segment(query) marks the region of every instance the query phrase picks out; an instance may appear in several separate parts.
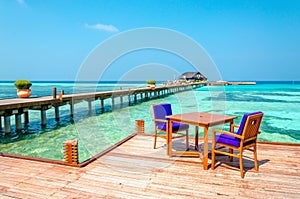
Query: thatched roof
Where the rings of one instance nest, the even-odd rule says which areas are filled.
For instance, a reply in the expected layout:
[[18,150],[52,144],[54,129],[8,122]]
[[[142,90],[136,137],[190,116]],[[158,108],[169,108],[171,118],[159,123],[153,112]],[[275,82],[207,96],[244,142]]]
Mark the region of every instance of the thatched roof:
[[207,77],[203,74],[199,72],[186,72],[179,76],[179,79],[190,80],[190,79],[197,80],[207,80]]

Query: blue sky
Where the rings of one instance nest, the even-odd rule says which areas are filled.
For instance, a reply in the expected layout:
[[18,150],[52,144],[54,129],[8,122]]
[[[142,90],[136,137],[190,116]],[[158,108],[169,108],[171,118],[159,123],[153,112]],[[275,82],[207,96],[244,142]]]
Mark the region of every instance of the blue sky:
[[[81,0],[0,0],[0,80],[28,79],[33,80],[75,80],[81,65],[96,46],[113,36],[132,29],[147,27],[160,27],[177,31],[193,39],[202,46],[214,61],[223,80],[300,80],[300,0],[212,0],[208,1],[200,0],[195,1],[185,0],[180,1],[172,0],[95,0],[91,1]],[[108,70],[103,80],[117,80],[125,72],[131,70],[139,64],[157,63],[176,68],[178,73],[185,72],[190,69],[185,61],[168,54],[155,51],[148,50],[118,61],[114,70]],[[153,79],[171,79],[174,74],[157,77],[152,73]]]

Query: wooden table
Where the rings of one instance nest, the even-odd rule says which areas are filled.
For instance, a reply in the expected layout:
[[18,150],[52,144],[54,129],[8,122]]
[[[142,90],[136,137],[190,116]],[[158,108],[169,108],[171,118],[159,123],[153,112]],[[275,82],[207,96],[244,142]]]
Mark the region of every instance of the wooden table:
[[[174,155],[187,156],[191,156],[195,155],[199,156],[198,143],[198,128],[199,126],[204,128],[204,141],[203,164],[203,169],[206,170],[208,169],[208,136],[209,130],[208,132],[209,127],[222,124],[229,123],[230,123],[230,131],[234,130],[233,129],[233,120],[238,117],[236,116],[229,116],[218,114],[214,114],[202,112],[191,112],[189,113],[179,114],[167,116],[165,117],[170,119],[169,125],[170,123],[169,131],[167,134],[167,154],[171,157]],[[196,132],[195,131],[196,135],[195,141],[196,151],[172,151],[172,133],[168,133],[173,131],[172,130],[172,123],[174,122],[178,122],[195,126]]]

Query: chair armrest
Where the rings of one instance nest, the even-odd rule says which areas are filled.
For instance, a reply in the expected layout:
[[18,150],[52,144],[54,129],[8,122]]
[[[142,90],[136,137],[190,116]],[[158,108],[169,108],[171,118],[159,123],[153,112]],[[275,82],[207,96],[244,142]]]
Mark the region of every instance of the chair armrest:
[[162,122],[167,123],[168,121],[169,120],[159,119],[155,119],[152,121],[158,122]]
[[213,138],[214,136],[215,138],[215,134],[218,133],[226,134],[237,138],[243,139],[244,138],[240,135],[236,134],[226,131],[218,129],[212,129]]

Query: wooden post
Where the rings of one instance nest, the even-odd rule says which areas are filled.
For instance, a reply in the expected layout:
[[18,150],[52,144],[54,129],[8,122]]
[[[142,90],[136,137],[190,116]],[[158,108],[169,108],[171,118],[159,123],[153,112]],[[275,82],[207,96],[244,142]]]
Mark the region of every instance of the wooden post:
[[140,100],[143,101],[143,96],[141,92],[140,95]]
[[16,130],[19,131],[22,129],[21,118],[21,114],[17,113],[19,114],[15,114],[15,120]]
[[148,97],[148,92],[145,92],[145,98],[147,101]]
[[42,107],[41,112],[41,122],[42,126],[45,126],[46,124],[46,109],[45,111]]
[[55,86],[53,89],[53,99],[56,99],[56,94],[57,90]]
[[71,140],[63,142],[64,157],[64,161],[72,165],[78,165],[78,158],[79,160],[78,151],[78,140],[76,139],[72,140]]
[[2,128],[2,116],[0,116],[0,131]]
[[112,105],[111,108],[113,112],[115,106],[114,97],[112,97]]
[[134,94],[134,102],[136,105],[137,101],[137,96],[138,95]]
[[74,105],[71,101],[70,103],[70,116],[73,117],[74,115]]
[[6,133],[10,133],[11,132],[11,128],[10,115],[5,115],[4,118],[4,132]]
[[27,110],[25,113],[24,111],[24,124],[28,124],[29,122],[29,114]]
[[136,133],[139,134],[144,134],[144,120],[136,120]]
[[[122,107],[123,103],[123,97],[121,93],[120,98],[120,107]],[[120,90],[122,90],[122,87],[120,87]]]
[[104,99],[101,99],[101,109],[103,113],[104,110]]
[[121,94],[120,99],[120,107],[122,107],[123,103],[123,96]]
[[88,114],[91,115],[92,115],[92,104],[91,100],[88,100]]
[[128,94],[128,106],[130,106],[130,94]]
[[60,117],[59,112],[59,106],[55,106],[55,120],[58,121],[59,121]]

